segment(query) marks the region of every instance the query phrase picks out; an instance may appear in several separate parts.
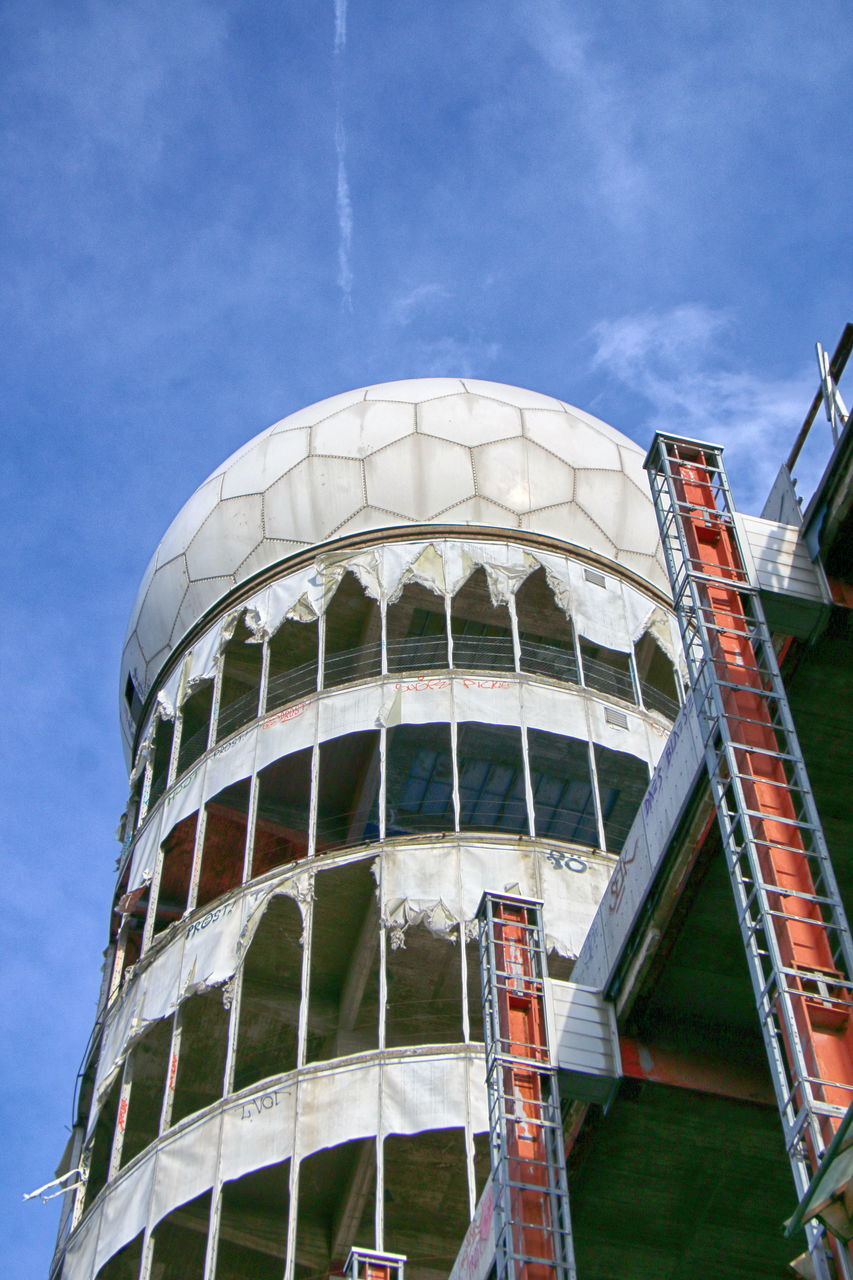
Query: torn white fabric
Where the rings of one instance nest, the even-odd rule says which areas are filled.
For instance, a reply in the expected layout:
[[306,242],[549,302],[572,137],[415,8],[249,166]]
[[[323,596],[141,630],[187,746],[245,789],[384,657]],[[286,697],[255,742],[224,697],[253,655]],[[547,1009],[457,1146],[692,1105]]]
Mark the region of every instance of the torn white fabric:
[[578,689],[538,685],[534,677],[510,674],[505,677],[440,675],[409,680],[385,679],[316,696],[275,713],[223,743],[178,782],[140,833],[134,846],[128,890],[136,889],[153,870],[157,847],[179,822],[227,787],[288,754],[344,734],[375,727],[457,721],[513,726],[522,724],[628,752],[653,764],[657,761],[665,738],[648,730],[642,713],[622,709],[629,727],[621,728],[608,721],[603,702]]
[[380,865],[382,922],[390,931],[405,930],[413,921],[422,921],[435,932],[448,932],[459,921],[470,921],[475,917],[483,892],[515,892],[544,902],[544,919],[550,947],[567,956],[576,956],[608,881],[614,860],[602,855],[551,847],[546,841],[525,842],[524,846],[448,837],[419,845],[407,843],[385,848]]
[[185,699],[199,684],[214,677],[218,659],[223,620],[220,620],[194,644],[186,669],[186,676],[181,695],[181,700]]
[[167,945],[137,967],[107,1016],[96,1075],[93,1104],[87,1132],[92,1131],[100,1105],[129,1049],[150,1024],[172,1013],[187,996],[203,989],[224,984],[234,975],[269,902],[277,894],[294,897],[302,909],[311,872],[301,868],[278,880],[245,888],[220,902],[209,911],[180,926]]
[[486,1096],[481,1048],[475,1045],[451,1054],[425,1050],[395,1051],[318,1067],[261,1082],[257,1087],[223,1103],[195,1121],[184,1122],[114,1182],[68,1242],[62,1274],[63,1280],[89,1280],[115,1253],[147,1226],[151,1229],[168,1214],[213,1187],[218,1172],[224,1182],[289,1157],[303,1159],[324,1148],[376,1134],[411,1134],[439,1128],[464,1128],[467,1108],[477,1131],[486,1129]]

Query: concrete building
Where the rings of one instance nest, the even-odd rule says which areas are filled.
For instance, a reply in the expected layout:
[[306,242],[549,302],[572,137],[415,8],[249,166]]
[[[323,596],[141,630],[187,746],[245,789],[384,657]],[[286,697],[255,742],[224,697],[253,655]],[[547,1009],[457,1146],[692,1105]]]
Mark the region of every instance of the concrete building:
[[[605,1089],[588,1086],[560,1041],[576,1243],[582,1277],[778,1275],[776,1203],[796,1208],[768,1086],[738,969],[743,959],[691,760],[659,830],[664,846],[642,883],[614,893],[637,870],[619,861],[645,795],[659,795],[669,736],[683,699],[684,664],[640,448],[591,415],[534,392],[472,380],[425,379],[360,389],[292,414],[249,442],[199,487],[168,530],[147,569],[130,622],[121,675],[121,717],[131,776],[104,981],[65,1168],[82,1170],[62,1220],[53,1274],[63,1280],[307,1280],[339,1271],[352,1245],[406,1255],[409,1280],[448,1276],[489,1173],[481,998],[474,920],[483,890],[542,900],[554,1008],[578,980],[612,1004],[619,1070]],[[788,651],[804,701],[845,620],[787,508],[782,516],[742,523],[773,625],[796,637]],[[695,1212],[709,1186],[728,1188],[747,1250],[726,1269],[722,1211]],[[749,1195],[758,1167],[773,1219]],[[742,1164],[744,1142],[767,1164]]]

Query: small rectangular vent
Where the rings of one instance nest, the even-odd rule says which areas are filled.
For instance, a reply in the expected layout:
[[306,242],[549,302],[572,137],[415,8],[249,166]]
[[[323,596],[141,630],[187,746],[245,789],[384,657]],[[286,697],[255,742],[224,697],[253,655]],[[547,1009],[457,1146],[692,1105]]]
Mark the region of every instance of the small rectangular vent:
[[585,579],[592,584],[602,588],[606,588],[606,580],[604,575],[592,569],[585,568],[584,573]]
[[624,729],[628,729],[628,717],[622,712],[605,706],[605,718],[608,723],[616,727]]

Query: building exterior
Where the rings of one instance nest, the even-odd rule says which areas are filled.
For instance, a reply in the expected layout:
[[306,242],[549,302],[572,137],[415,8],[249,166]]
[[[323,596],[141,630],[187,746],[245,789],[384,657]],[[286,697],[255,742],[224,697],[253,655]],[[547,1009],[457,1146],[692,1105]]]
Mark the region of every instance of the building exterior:
[[433,378],[366,388],[293,414],[248,443],[198,489],[164,536],[138,593],[123,661],[121,715],[131,772],[105,979],[68,1165],[85,1171],[62,1225],[55,1267],[64,1280],[306,1278],[338,1270],[353,1244],[406,1254],[410,1280],[448,1275],[489,1169],[475,913],[484,888],[544,899],[551,976],[568,977],[681,700],[677,641],[639,447],[594,418],[543,395],[489,383]]
[[[121,717],[131,776],[104,981],[65,1166],[74,1185],[62,1220],[53,1274],[59,1280],[302,1280],[339,1273],[352,1246],[406,1256],[409,1280],[487,1280],[495,1258],[483,1212],[491,1187],[476,917],[483,892],[541,902],[548,970],[545,993],[560,1094],[577,1273],[584,1280],[778,1277],[801,1247],[782,1230],[798,1206],[706,771],[706,748],[686,674],[640,448],[600,421],[544,395],[491,383],[431,378],[360,389],[293,414],[251,441],[202,484],[167,531],[145,575],[131,619],[121,675]],[[790,455],[761,518],[733,515],[749,587],[765,612],[843,897],[850,897],[850,638],[853,430],[838,398],[835,417],[830,462],[805,512],[795,498]],[[820,1014],[845,1038],[851,1000],[839,974]],[[823,378],[826,399],[853,345],[850,325]]]

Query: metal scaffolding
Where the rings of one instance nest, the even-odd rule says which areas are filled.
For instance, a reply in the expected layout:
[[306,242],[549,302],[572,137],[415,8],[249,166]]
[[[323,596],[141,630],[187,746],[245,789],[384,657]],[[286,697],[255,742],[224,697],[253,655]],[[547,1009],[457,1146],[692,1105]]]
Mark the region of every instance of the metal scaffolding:
[[[802,1196],[853,1095],[853,1022],[850,1018],[853,952],[847,923],[756,585],[750,581],[739,538],[720,447],[658,432],[646,460],[689,671],[703,734],[705,755],[757,1007],[797,1193]],[[807,1229],[816,1276],[829,1277],[820,1230],[813,1224]],[[849,1258],[838,1259],[846,1276]]]
[[519,898],[484,893],[478,913],[486,1053],[492,1174],[495,1190],[497,1280],[576,1280],[570,1219],[563,1135],[555,1068],[551,1062],[545,1006],[546,964],[541,904]]

